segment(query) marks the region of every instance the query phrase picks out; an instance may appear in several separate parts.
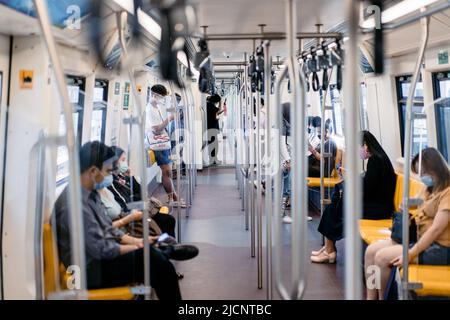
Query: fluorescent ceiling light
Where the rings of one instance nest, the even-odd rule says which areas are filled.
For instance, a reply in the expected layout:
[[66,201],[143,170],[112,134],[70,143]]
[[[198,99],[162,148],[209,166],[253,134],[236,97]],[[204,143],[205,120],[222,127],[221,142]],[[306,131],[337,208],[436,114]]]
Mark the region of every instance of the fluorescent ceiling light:
[[159,41],[161,40],[162,29],[161,28],[159,24],[150,16],[144,12],[140,9],[139,8],[137,13],[138,17],[138,20],[141,26],[145,29],[151,34]]
[[[430,5],[440,0],[405,0],[383,11],[381,15],[382,16],[381,20],[382,24],[391,22],[397,19],[407,15],[422,8]],[[375,20],[373,17],[367,20],[366,20],[361,23],[361,27],[370,29],[375,27]]]
[[128,11],[129,13],[134,14],[134,1],[130,0],[114,0],[114,2],[115,2],[124,9]]
[[[139,8],[137,12],[138,20],[141,26],[145,29],[151,34],[159,41],[161,40],[161,35],[162,31],[160,25],[150,16],[144,12]],[[134,1],[130,0],[114,0],[115,3],[127,11],[131,14],[134,14]]]

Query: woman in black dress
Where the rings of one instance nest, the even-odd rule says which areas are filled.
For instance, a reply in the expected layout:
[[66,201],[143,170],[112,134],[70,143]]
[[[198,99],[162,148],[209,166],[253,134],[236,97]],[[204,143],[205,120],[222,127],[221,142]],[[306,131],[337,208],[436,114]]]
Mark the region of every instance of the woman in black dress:
[[[361,160],[367,160],[367,168],[363,175],[363,218],[374,220],[391,218],[394,208],[394,197],[396,182],[396,177],[395,172],[389,158],[375,137],[369,131],[362,131],[362,143],[360,151]],[[343,238],[343,205],[344,185],[341,183],[336,186],[332,196],[332,203],[325,208],[324,212],[319,225],[318,230],[325,238],[325,246],[317,251],[313,251],[311,257],[311,261],[317,263],[334,263],[336,260],[336,251],[335,242]]]

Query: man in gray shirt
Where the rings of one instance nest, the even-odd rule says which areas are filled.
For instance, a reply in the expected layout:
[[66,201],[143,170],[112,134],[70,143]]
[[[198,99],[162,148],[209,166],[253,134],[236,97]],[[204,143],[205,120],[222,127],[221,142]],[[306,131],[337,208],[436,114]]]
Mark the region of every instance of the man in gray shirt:
[[[97,190],[107,187],[112,183],[113,164],[116,159],[113,150],[100,142],[89,142],[80,148],[80,163],[82,194],[82,207],[84,226],[87,280],[88,288],[100,288],[121,286],[136,283],[143,283],[144,278],[143,263],[143,239],[132,237],[113,227],[111,219],[107,215]],[[150,245],[151,273],[151,283],[160,300],[167,299],[180,300],[181,296],[176,272],[173,265],[161,251]],[[56,202],[54,212],[58,244],[58,252],[64,265],[68,267],[71,263],[70,230],[68,199],[67,186]],[[150,243],[156,242],[156,238],[150,237]]]

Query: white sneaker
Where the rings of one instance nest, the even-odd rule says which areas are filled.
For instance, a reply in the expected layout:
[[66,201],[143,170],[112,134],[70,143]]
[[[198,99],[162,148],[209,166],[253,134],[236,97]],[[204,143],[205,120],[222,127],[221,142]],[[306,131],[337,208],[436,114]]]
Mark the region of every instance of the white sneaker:
[[308,222],[313,220],[313,218],[309,216],[308,215],[307,220]]
[[290,216],[286,215],[285,215],[282,220],[283,223],[290,224],[292,223],[292,218]]

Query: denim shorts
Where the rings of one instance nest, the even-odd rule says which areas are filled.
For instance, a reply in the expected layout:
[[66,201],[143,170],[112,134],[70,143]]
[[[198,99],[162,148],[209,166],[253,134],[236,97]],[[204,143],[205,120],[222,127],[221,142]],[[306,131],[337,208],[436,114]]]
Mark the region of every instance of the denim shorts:
[[170,158],[171,152],[170,148],[166,150],[156,151],[154,151],[156,161],[158,166],[171,164],[172,162]]
[[450,247],[446,247],[438,244],[439,243],[434,243],[419,255],[419,264],[430,265],[450,265]]

